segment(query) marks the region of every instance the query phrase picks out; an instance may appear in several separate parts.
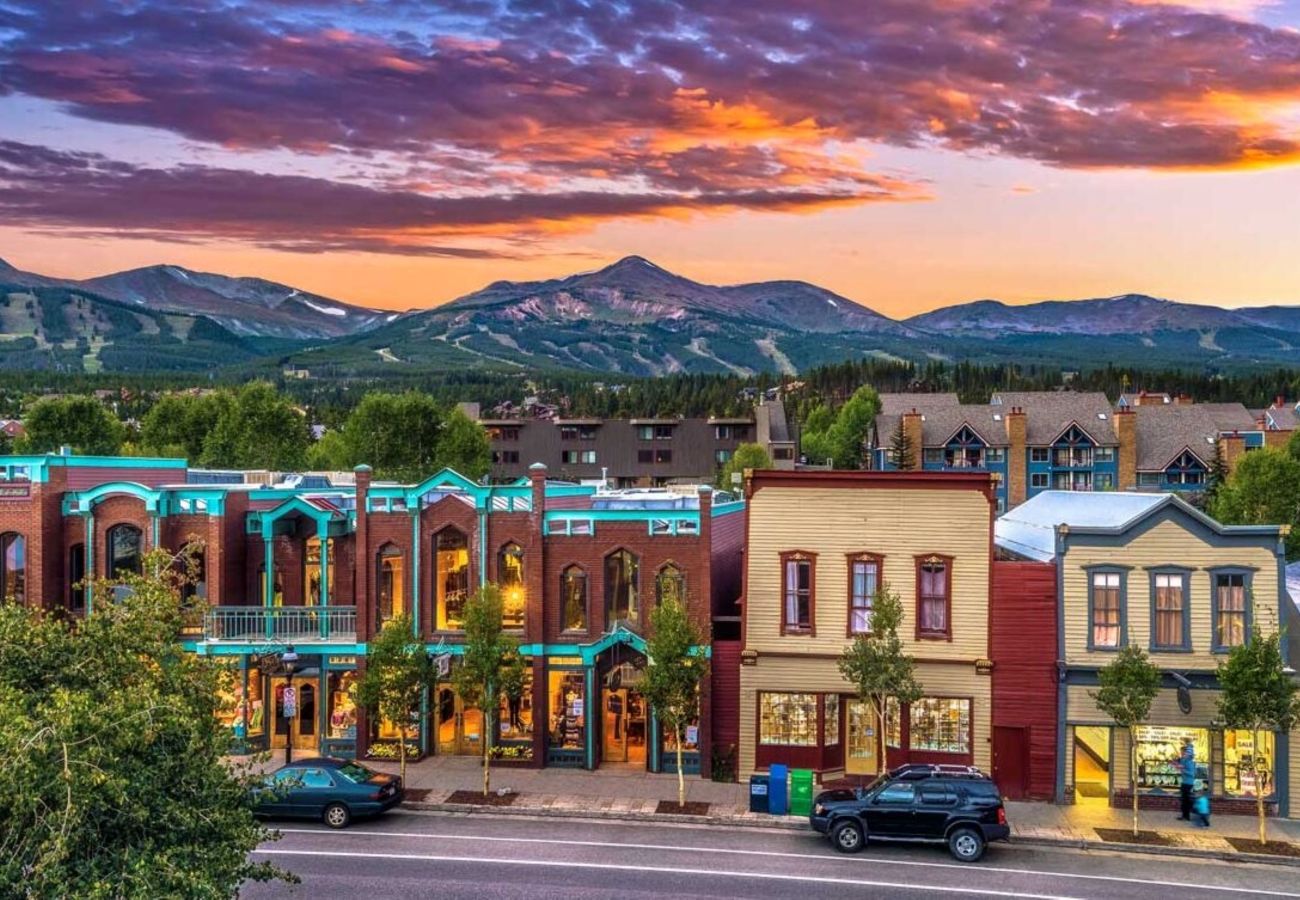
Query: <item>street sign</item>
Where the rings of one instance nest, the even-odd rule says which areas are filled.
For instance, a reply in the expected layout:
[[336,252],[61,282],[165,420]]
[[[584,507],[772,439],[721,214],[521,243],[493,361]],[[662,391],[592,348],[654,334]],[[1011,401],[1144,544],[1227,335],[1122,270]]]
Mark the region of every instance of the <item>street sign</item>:
[[291,717],[295,716],[297,712],[296,705],[296,691],[294,687],[290,686],[286,686],[283,691],[282,696],[282,706],[284,717]]

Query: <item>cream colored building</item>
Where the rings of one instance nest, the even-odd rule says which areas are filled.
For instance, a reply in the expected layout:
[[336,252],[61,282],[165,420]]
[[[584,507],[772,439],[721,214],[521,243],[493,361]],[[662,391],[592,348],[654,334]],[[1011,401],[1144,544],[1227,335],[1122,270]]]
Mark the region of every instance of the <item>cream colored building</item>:
[[822,778],[873,774],[880,769],[880,740],[866,704],[859,703],[836,665],[845,648],[869,623],[871,599],[882,585],[899,595],[906,610],[902,632],[907,652],[914,657],[925,697],[892,719],[889,764],[910,761],[990,766],[989,600],[994,487],[988,473],[758,471],[746,481],[748,508],[740,688],[739,773],[743,778],[774,763],[813,769]]

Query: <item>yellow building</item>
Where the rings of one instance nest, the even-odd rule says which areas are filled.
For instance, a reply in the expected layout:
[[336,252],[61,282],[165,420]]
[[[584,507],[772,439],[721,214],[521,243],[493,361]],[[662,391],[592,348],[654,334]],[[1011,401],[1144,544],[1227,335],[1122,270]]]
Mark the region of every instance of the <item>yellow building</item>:
[[[1270,634],[1295,613],[1285,589],[1283,526],[1223,526],[1171,494],[1092,494],[1045,491],[997,522],[996,539],[1000,550],[1057,566],[1059,743],[1056,793],[1061,802],[1131,804],[1130,756],[1136,756],[1136,788],[1145,807],[1177,809],[1180,778],[1176,762],[1184,740],[1194,742],[1200,782],[1209,786],[1216,810],[1253,812],[1256,793],[1261,790],[1281,815],[1300,807],[1292,793],[1299,779],[1290,776],[1287,735],[1265,733],[1257,746],[1250,733],[1226,730],[1219,724],[1217,667],[1232,647],[1247,641],[1254,626]],[[1144,648],[1163,673],[1163,684],[1146,723],[1138,727],[1136,744],[1096,707],[1097,673],[1127,644]],[[1254,762],[1262,755],[1271,774],[1257,780]]]
[[888,761],[975,764],[990,767],[989,604],[992,528],[996,499],[988,473],[757,471],[746,482],[748,509],[740,682],[739,773],[743,777],[776,763],[812,769],[823,778],[874,774],[880,767],[880,742],[868,707],[855,699],[854,690],[840,675],[837,663],[846,646],[869,626],[871,600],[882,585],[899,595],[906,610],[902,631],[906,651],[915,658],[925,697],[892,718]]

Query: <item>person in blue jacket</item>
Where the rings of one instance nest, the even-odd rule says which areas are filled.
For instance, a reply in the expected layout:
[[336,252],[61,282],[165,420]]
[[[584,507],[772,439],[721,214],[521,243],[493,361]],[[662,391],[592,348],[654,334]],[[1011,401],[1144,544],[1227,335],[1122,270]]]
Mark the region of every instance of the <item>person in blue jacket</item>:
[[1196,780],[1196,770],[1195,749],[1193,741],[1190,737],[1186,739],[1178,762],[1181,776],[1180,783],[1181,812],[1179,819],[1185,821],[1190,821],[1193,804],[1193,791]]

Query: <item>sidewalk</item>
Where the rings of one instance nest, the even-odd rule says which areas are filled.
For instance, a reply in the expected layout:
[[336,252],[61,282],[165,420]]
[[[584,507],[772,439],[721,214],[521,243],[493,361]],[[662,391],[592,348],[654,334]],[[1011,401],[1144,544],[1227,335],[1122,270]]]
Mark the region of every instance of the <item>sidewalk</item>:
[[[640,766],[606,767],[596,771],[494,767],[491,780],[493,793],[505,792],[513,797],[481,800],[482,770],[477,758],[433,757],[407,765],[408,808],[447,812],[619,819],[807,830],[806,819],[748,812],[748,785],[710,782],[691,776],[686,777],[687,802],[709,804],[705,815],[655,812],[661,801],[677,802],[677,777],[647,773]],[[1015,843],[1123,852],[1184,855],[1300,866],[1300,820],[1269,819],[1268,839],[1292,845],[1295,857],[1253,853],[1247,844],[1258,837],[1255,817],[1214,815],[1208,831],[1178,820],[1172,812],[1141,811],[1138,827],[1165,842],[1161,845],[1121,843],[1102,837],[1107,829],[1131,834],[1131,812],[1098,804],[1063,806],[1047,803],[1007,801],[1006,808]],[[365,761],[371,768],[396,773],[397,763]],[[270,770],[283,761],[278,757],[265,763]],[[1244,847],[1234,846],[1229,839],[1243,840]],[[458,797],[449,802],[455,792],[468,792]]]

